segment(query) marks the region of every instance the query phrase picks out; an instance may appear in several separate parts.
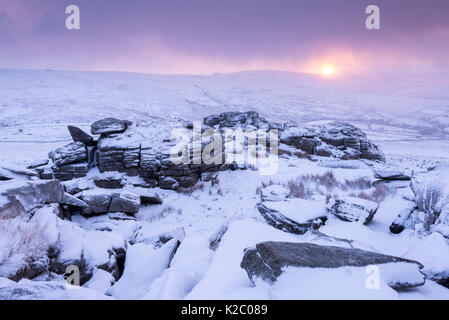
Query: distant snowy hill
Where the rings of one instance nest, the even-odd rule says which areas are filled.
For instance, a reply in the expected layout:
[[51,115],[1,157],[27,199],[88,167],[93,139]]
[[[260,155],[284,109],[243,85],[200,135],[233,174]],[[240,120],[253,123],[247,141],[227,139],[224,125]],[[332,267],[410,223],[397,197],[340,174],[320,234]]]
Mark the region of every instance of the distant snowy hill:
[[[373,139],[398,139],[449,138],[449,77],[445,75],[383,75],[357,75],[331,79],[324,79],[315,75],[272,71],[260,71],[207,75],[161,75],[109,72],[77,72],[16,70],[0,69],[0,124],[3,141],[11,139],[28,140],[18,130],[25,128],[30,139],[36,135],[42,125],[59,125],[70,123],[87,124],[95,120],[109,116],[137,120],[151,117],[178,118],[197,120],[209,114],[232,110],[238,111],[257,110],[269,120],[302,123],[316,123],[337,120],[353,123],[369,133]],[[58,137],[56,128],[51,137]]]

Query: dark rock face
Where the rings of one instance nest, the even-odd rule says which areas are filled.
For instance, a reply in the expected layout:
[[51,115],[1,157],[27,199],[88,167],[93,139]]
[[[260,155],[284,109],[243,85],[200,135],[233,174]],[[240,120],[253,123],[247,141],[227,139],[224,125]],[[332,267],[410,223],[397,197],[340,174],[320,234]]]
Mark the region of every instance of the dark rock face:
[[[316,217],[310,220],[303,222],[299,222],[287,217],[278,211],[268,207],[267,203],[261,203],[257,204],[257,210],[261,213],[262,217],[266,220],[268,224],[274,227],[283,231],[291,233],[300,235],[305,233],[309,230],[313,229],[317,229],[324,224],[327,219],[325,214],[321,217]],[[297,209],[300,210],[300,208]]]
[[85,145],[81,142],[74,142],[62,147],[57,149],[49,154],[49,156],[52,160],[55,165],[59,167],[60,166],[66,165],[79,162],[86,161],[87,159],[87,150]]
[[95,177],[94,180],[95,185],[100,188],[109,189],[119,189],[123,187],[122,177]]
[[[336,268],[348,266],[357,267],[362,267],[370,265],[377,265],[402,262],[414,264],[418,265],[421,270],[423,267],[419,262],[357,249],[352,249],[328,246],[321,246],[309,243],[266,242],[256,244],[256,247],[246,249],[241,263],[241,267],[246,270],[250,279],[257,277],[265,280],[274,281],[283,273],[283,268],[287,267],[310,268]],[[412,283],[400,279],[399,280],[388,284],[393,288],[398,289],[415,287],[423,285],[425,281],[424,275],[420,274],[421,281]]]
[[88,134],[79,128],[78,127],[69,125],[67,128],[68,128],[70,135],[71,135],[74,142],[80,142],[86,145],[86,146],[90,146],[94,145],[94,141],[93,137]]
[[370,223],[378,209],[378,204],[372,201],[351,197],[340,198],[331,200],[329,204],[329,213],[335,215],[340,219],[344,221],[350,222],[354,222],[362,220],[364,224]]
[[104,134],[121,133],[125,131],[126,130],[128,126],[127,122],[113,118],[108,118],[94,122],[91,126],[91,133],[94,134]]
[[440,232],[444,237],[449,238],[449,194],[447,186],[447,181],[449,181],[449,166],[437,166],[426,172],[419,173],[414,176],[411,182],[411,188],[415,194],[413,206],[402,212],[401,211],[390,227],[390,231],[394,233],[399,233],[406,229],[415,229],[416,226],[425,233]]

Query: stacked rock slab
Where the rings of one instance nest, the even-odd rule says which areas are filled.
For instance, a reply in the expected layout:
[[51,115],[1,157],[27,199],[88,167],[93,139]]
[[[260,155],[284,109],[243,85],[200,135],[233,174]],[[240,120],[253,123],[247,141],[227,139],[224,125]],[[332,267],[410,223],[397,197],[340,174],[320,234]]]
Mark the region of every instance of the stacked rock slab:
[[400,274],[399,270],[403,270],[401,266],[397,269],[395,279],[390,279],[388,285],[395,289],[406,289],[424,285],[425,281],[425,275],[419,271],[424,267],[420,263],[415,261],[352,248],[344,248],[329,246],[323,246],[307,243],[267,242],[257,243],[255,247],[246,249],[240,266],[246,271],[250,279],[253,281],[258,277],[268,282],[275,282],[287,267],[294,268],[324,268],[329,269],[345,267],[365,267],[371,265],[376,265],[380,266],[386,264],[394,265],[399,263],[411,264],[414,268],[414,275],[409,279],[405,276]]
[[50,152],[49,157],[52,161],[52,165],[44,168],[40,173],[41,179],[57,179],[63,181],[67,181],[76,178],[85,177],[90,169],[95,165],[95,158],[94,154],[96,149],[94,139],[89,135],[77,127],[69,126],[69,131],[73,138],[74,142]]
[[[201,155],[210,141],[216,138],[195,140],[195,135],[191,133],[190,144],[186,146],[190,161],[175,164],[169,155],[176,142],[161,138],[155,141],[148,141],[147,133],[128,121],[111,118],[104,119],[91,124],[91,134],[100,135],[97,143],[90,135],[75,127],[68,128],[75,142],[56,150],[49,155],[54,164],[41,173],[41,178],[46,179],[56,178],[63,181],[85,176],[92,166],[98,166],[100,173],[116,171],[125,173],[129,176],[140,176],[146,183],[146,187],[159,187],[165,189],[189,188],[195,185],[197,181],[217,171],[245,169],[245,164],[225,163],[227,145],[234,143],[226,133],[230,130],[277,130],[281,143],[300,150],[311,155],[326,156],[342,159],[351,158],[362,158],[372,160],[383,160],[383,155],[376,145],[370,142],[362,131],[350,125],[337,123],[311,128],[290,127],[268,121],[255,112],[226,112],[219,115],[212,115],[204,118],[201,132],[210,131],[221,136],[222,146],[222,154],[213,155],[222,160],[219,164],[207,164],[201,159]],[[199,146],[200,155],[195,153],[195,145]],[[160,130],[170,130],[169,126]],[[245,149],[248,142],[244,142]]]

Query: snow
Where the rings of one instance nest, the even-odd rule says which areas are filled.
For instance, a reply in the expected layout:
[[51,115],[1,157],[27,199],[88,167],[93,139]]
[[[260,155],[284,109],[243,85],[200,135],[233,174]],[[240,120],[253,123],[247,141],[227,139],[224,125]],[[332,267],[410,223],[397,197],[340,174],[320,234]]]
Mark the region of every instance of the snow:
[[303,268],[299,269],[293,268],[287,268],[283,274],[277,280],[272,289],[272,298],[286,300],[312,300],[316,299],[323,300],[345,300],[349,299],[362,300],[366,299],[370,300],[381,299],[398,299],[398,294],[394,289],[390,288],[385,280],[380,281],[378,289],[371,289],[367,288],[366,283],[367,279],[366,268],[344,267],[346,268],[327,269]]
[[8,277],[13,276],[18,272],[27,266],[27,261],[32,260],[37,261],[42,260],[45,264],[48,244],[45,234],[45,230],[42,225],[35,221],[28,223],[20,217],[8,220],[0,219],[0,234],[2,235],[2,239],[0,242],[0,277]]

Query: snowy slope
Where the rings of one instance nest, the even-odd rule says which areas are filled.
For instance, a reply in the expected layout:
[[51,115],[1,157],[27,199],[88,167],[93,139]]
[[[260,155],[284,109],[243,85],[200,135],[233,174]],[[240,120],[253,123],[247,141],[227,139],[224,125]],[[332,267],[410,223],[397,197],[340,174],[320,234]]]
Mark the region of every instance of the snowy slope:
[[[32,125],[76,123],[89,124],[95,119],[112,116],[134,120],[152,117],[178,117],[190,120],[197,120],[209,114],[232,110],[242,111],[257,110],[269,120],[296,122],[319,122],[333,120],[343,120],[356,124],[370,133],[404,138],[415,139],[423,135],[441,137],[449,135],[449,77],[442,75],[395,75],[390,76],[356,75],[329,79],[325,79],[315,75],[272,71],[260,71],[207,75],[160,75],[108,72],[75,72],[16,70],[0,69],[0,126],[14,126],[1,136],[2,140],[13,131],[16,137],[21,136],[16,130],[27,128],[28,133],[35,134]],[[19,140],[27,140],[25,135]]]

